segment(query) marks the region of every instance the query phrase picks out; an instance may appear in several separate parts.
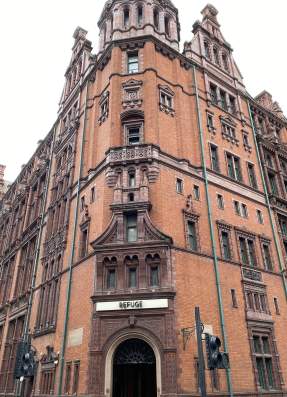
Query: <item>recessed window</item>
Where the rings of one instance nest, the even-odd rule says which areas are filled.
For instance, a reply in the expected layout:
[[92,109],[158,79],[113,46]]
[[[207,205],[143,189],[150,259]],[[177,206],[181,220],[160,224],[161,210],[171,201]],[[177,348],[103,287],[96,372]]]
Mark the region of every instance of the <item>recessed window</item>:
[[219,209],[224,209],[224,200],[222,195],[221,194],[217,194],[217,205]]
[[234,128],[229,125],[225,123],[222,123],[222,133],[223,137],[227,137],[232,139],[230,140],[235,140],[236,138],[235,128]]
[[269,244],[263,244],[262,247],[263,252],[264,264],[266,269],[271,271],[272,269],[273,271],[273,267],[270,253],[270,249]]
[[220,105],[224,110],[228,110],[227,104],[226,93],[222,90],[219,91],[220,95]]
[[107,272],[107,289],[115,289],[116,287],[116,270],[114,269],[108,269]]
[[163,91],[161,91],[160,94],[160,104],[167,107],[167,108],[172,109],[173,107],[173,101],[172,96],[167,93]]
[[79,384],[80,368],[80,362],[78,361],[74,363],[73,380],[72,394],[77,396]]
[[241,260],[244,265],[248,265],[255,268],[256,264],[255,245],[253,240],[248,238],[243,237],[239,237],[239,244]]
[[278,191],[277,187],[276,176],[272,173],[269,172],[268,175],[269,182],[270,186],[271,192],[273,195],[278,195]]
[[137,9],[137,20],[138,26],[140,26],[141,27],[143,23],[143,6],[141,5],[139,5]]
[[130,171],[128,175],[128,177],[129,187],[133,187],[132,188],[136,186],[136,178],[135,173],[134,171]]
[[194,221],[188,221],[187,224],[188,238],[189,248],[194,251],[197,251],[198,249],[197,239],[196,230],[196,225]]
[[274,297],[274,303],[276,315],[280,315],[280,310],[279,305],[278,298]]
[[85,196],[83,196],[84,197],[81,197],[80,205],[80,209],[82,212],[85,208]]
[[[282,234],[286,237],[287,237],[287,221],[284,219],[280,219],[280,226]],[[287,254],[287,251],[286,252]]]
[[137,214],[129,214],[127,215],[126,216],[126,237],[128,242],[133,242],[137,241]]
[[242,203],[241,206],[242,217],[247,218],[248,218],[248,216],[247,205]]
[[236,298],[236,293],[235,289],[231,289],[232,305],[233,308],[238,308],[237,297]]
[[167,16],[165,16],[164,21],[165,28],[165,32],[167,36],[170,36],[170,18]]
[[133,267],[129,267],[128,270],[128,287],[131,288],[136,288],[137,284],[137,268]]
[[154,9],[153,14],[154,21],[154,25],[157,30],[159,30],[159,13],[157,9]]
[[183,192],[183,180],[179,178],[177,178],[176,181],[176,192],[180,194],[184,193]]
[[92,187],[91,190],[90,197],[90,201],[92,204],[95,200],[96,190],[95,192],[95,187]]
[[229,153],[226,153],[227,164],[228,176],[233,179],[238,181],[242,181],[242,176],[240,163],[240,159],[237,157]]
[[247,165],[248,171],[248,175],[251,188],[258,189],[258,187],[255,172],[255,168],[253,164],[249,163]]
[[234,97],[230,95],[229,96],[229,109],[230,113],[233,113],[231,114],[236,115],[237,112],[236,101],[235,97]]
[[86,229],[81,231],[80,251],[80,258],[84,258],[87,254],[88,242],[88,229]]
[[229,71],[228,59],[227,55],[223,53],[222,56],[222,60],[223,68],[227,71]]
[[217,94],[217,88],[214,84],[210,84],[210,94],[211,102],[215,105],[217,105],[218,101]]
[[258,223],[261,224],[263,224],[264,223],[262,211],[257,209],[256,211]]
[[234,207],[236,215],[237,215],[241,216],[240,205],[241,204],[237,201],[234,201]]
[[159,285],[159,266],[151,266],[150,271],[150,285],[154,287],[160,286]]
[[128,8],[126,8],[125,7],[123,16],[124,18],[124,27],[127,28],[129,27],[130,17],[130,12]]
[[204,41],[204,54],[207,59],[210,59],[210,47],[208,42],[206,41]]
[[274,372],[273,359],[270,347],[270,338],[267,336],[257,335],[253,335],[253,348],[258,377],[258,381],[261,389],[266,390],[275,389],[276,385],[274,377]]
[[219,59],[219,55],[218,48],[217,47],[213,47],[213,51],[214,61],[218,66],[220,63]]
[[207,114],[207,126],[209,130],[213,130],[215,129],[214,124],[214,122],[213,115],[209,114]]
[[228,232],[226,231],[221,231],[221,235],[222,253],[222,257],[226,260],[230,260],[231,258],[230,240],[230,237]]
[[140,143],[140,136],[141,126],[139,125],[131,125],[126,127],[127,131],[127,145],[136,145]]
[[219,166],[218,153],[218,149],[216,145],[210,144],[210,149],[211,163],[211,167],[214,171],[218,172],[220,171]]
[[129,74],[138,73],[139,71],[139,61],[138,54],[137,52],[135,53],[129,53],[128,56],[128,72]]
[[200,190],[199,186],[195,185],[193,187],[193,195],[195,200],[199,201],[200,199]]

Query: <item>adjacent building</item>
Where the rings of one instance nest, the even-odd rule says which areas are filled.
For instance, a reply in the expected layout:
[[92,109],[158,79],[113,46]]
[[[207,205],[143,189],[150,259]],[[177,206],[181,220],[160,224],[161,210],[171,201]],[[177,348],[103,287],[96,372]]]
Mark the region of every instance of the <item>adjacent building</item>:
[[[100,33],[99,52],[94,54],[85,29],[76,28],[71,60],[65,74],[65,83],[57,119],[52,128],[2,199],[0,208],[0,396],[52,396],[75,395],[101,397],[140,397],[195,396],[199,394],[197,341],[194,330],[194,309],[199,307],[206,332],[220,336],[223,350],[229,353],[230,370],[206,371],[208,395],[287,396],[287,347],[285,341],[287,318],[286,258],[287,246],[287,121],[277,103],[265,91],[255,98],[250,97],[233,56],[232,48],[222,35],[216,8],[209,4],[202,10],[202,20],[194,23],[192,40],[184,43],[184,51],[180,53],[180,26],[177,7],[169,0],[111,0],[106,2],[98,24]],[[23,338],[31,341],[37,363],[35,376],[22,382],[13,380],[17,345]]]

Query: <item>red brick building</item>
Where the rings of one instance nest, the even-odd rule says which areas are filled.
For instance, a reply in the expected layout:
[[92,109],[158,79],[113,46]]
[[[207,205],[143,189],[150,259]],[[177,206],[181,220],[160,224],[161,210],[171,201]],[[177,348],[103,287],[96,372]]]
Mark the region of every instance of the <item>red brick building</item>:
[[[199,305],[206,331],[221,338],[224,350],[229,353],[230,370],[206,371],[208,395],[287,395],[287,347],[285,341],[287,314],[286,261],[287,249],[287,122],[279,106],[266,91],[252,99],[245,87],[230,45],[222,35],[215,8],[208,4],[202,12],[202,21],[193,24],[193,41],[184,43],[184,53],[179,52],[180,28],[177,9],[170,0],[111,0],[106,3],[99,22],[100,38],[99,52],[92,55],[92,46],[84,29],[76,28],[71,60],[66,72],[66,81],[56,122],[2,200],[0,222],[0,396],[78,395],[100,397],[121,397],[190,396],[199,395],[197,342],[194,332],[194,308]],[[34,378],[14,382],[17,343],[30,338],[38,365]]]

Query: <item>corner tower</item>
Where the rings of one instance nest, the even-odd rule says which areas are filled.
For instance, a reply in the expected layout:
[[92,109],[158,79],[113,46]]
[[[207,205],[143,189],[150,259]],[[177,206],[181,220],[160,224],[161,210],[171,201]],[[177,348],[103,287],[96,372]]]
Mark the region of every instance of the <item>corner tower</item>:
[[153,35],[163,42],[179,51],[180,31],[180,27],[177,9],[170,0],[108,0],[105,5],[98,24],[100,31],[100,36],[99,51],[100,53],[109,45],[111,41],[149,35]]

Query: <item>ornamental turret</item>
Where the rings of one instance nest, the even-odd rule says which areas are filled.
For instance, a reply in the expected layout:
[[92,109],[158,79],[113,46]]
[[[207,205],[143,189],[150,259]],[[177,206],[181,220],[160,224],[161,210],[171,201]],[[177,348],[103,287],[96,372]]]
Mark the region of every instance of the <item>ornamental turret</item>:
[[178,17],[178,11],[170,0],[109,0],[106,3],[98,24],[100,31],[99,53],[103,52],[107,48],[111,41],[150,35],[154,36],[161,41],[179,51],[180,27]]

